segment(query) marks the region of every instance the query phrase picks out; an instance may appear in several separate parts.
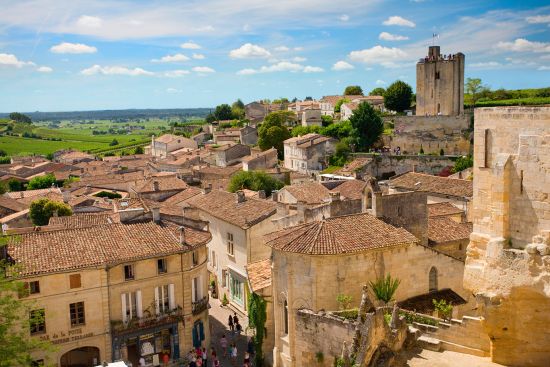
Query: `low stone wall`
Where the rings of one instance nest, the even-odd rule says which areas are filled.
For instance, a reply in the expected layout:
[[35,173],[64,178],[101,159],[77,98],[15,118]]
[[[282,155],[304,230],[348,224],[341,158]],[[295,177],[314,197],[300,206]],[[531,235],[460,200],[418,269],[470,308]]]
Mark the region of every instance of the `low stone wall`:
[[315,313],[311,310],[303,309],[298,311],[296,318],[295,357],[296,355],[295,367],[319,366],[328,367],[333,367],[335,357],[340,357],[344,343],[349,346],[352,342],[354,336],[356,323],[323,312]]
[[457,156],[444,156],[422,155],[401,155],[379,154],[358,153],[353,155],[356,158],[372,158],[372,161],[366,165],[363,169],[357,172],[357,177],[372,176],[378,179],[386,179],[390,177],[412,171],[429,174],[438,174],[444,169],[450,166],[454,166]]

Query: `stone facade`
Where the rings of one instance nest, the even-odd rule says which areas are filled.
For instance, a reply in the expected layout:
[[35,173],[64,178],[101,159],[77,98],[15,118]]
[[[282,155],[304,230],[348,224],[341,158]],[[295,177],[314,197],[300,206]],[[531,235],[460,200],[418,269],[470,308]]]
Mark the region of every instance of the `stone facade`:
[[327,166],[327,157],[335,152],[336,139],[328,138],[318,134],[307,134],[300,137],[291,138],[284,141],[284,167],[288,169],[302,173],[306,173],[317,172],[323,169]]
[[484,329],[491,340],[491,357],[494,362],[514,366],[541,366],[547,364],[550,357],[550,335],[546,329],[550,321],[550,282],[547,275],[550,271],[550,171],[548,165],[550,161],[550,107],[503,107],[475,109],[474,192],[472,215],[474,226],[467,252],[464,286],[475,294],[484,320]]
[[242,162],[243,164],[243,171],[262,170],[268,169],[272,168],[276,166],[278,162],[277,150],[274,147],[263,152],[255,153],[248,157],[243,158]]
[[430,46],[428,56],[422,59],[417,63],[416,70],[417,77],[416,104],[416,114],[420,116],[434,116],[438,115],[451,116],[460,115],[464,113],[464,71],[465,57],[461,52],[453,55],[440,55],[440,46]]
[[241,161],[243,157],[250,155],[250,147],[246,145],[240,144],[235,144],[233,145],[227,145],[214,149],[216,156],[216,165],[220,167],[224,167]]
[[418,154],[421,149],[427,154],[435,154],[439,155],[442,148],[445,155],[466,155],[470,154],[470,135],[469,131],[470,119],[469,115],[451,116],[423,116],[419,115],[413,116],[394,116],[385,118],[385,122],[393,122],[394,126],[394,133],[390,136],[384,135],[384,144],[388,146],[392,149],[399,147],[403,154]]

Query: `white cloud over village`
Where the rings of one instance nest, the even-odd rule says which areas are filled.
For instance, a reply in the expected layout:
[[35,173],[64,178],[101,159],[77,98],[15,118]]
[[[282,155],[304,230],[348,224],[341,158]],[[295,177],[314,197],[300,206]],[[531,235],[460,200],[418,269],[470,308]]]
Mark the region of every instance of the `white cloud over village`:
[[51,52],[61,54],[88,54],[98,52],[96,47],[80,43],[76,43],[62,42],[62,43],[52,46],[50,49]]

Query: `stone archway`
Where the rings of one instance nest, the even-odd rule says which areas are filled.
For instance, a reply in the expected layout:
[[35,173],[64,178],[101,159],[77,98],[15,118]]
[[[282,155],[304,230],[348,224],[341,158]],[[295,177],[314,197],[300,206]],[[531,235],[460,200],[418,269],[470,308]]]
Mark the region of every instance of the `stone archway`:
[[100,357],[100,353],[99,348],[95,347],[87,346],[73,349],[63,354],[60,360],[60,367],[91,367],[99,365],[101,362]]

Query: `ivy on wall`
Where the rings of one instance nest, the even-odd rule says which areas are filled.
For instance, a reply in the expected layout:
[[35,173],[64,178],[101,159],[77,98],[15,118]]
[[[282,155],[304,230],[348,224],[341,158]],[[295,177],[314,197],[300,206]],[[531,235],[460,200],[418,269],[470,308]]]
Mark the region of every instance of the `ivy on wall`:
[[254,328],[255,330],[255,334],[253,338],[255,349],[255,366],[262,367],[264,358],[262,348],[263,341],[265,334],[265,325],[267,316],[266,307],[266,301],[262,297],[255,293],[252,293],[248,300],[248,315],[249,327]]

